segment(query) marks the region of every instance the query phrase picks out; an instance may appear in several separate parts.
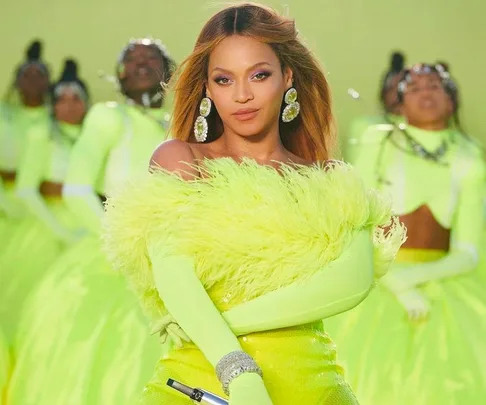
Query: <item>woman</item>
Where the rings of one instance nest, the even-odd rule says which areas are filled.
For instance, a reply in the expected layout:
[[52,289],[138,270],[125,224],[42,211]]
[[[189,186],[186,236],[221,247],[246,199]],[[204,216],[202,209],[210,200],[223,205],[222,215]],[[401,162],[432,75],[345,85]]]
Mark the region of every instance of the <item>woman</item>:
[[[26,61],[17,68],[12,85],[4,102],[0,103],[0,224],[0,231],[7,226],[6,218],[18,218],[22,213],[13,194],[16,173],[25,144],[27,131],[31,126],[44,125],[49,119],[49,114],[46,105],[49,87],[49,72],[47,67],[42,61],[42,44],[38,41],[34,41],[29,47],[26,53]],[[19,97],[19,102],[15,104],[14,95]]]
[[88,107],[88,94],[85,85],[77,78],[77,68],[74,61],[68,60],[59,81],[53,85],[51,98],[53,109],[52,121],[30,127],[26,132],[25,148],[18,168],[16,186],[16,194],[30,215],[23,219],[10,234],[8,240],[4,244],[0,258],[0,266],[2,270],[2,292],[0,302],[0,317],[9,341],[13,340],[14,334],[26,297],[43,276],[48,267],[56,260],[62,250],[75,239],[73,224],[74,220],[61,200],[62,185],[66,172],[69,154],[81,130],[81,123]]
[[[334,345],[322,329],[320,319],[349,309],[366,297],[375,276],[382,274],[403,239],[403,229],[394,221],[387,237],[379,226],[391,222],[387,204],[363,188],[357,175],[346,165],[326,161],[332,145],[330,95],[326,79],[315,58],[298,39],[294,22],[261,5],[245,4],[224,9],[207,22],[175,85],[174,140],[161,145],[152,156],[152,174],[109,202],[105,237],[108,252],[116,267],[125,272],[154,321],[153,330],[175,344],[159,362],[153,379],[144,390],[142,404],[190,404],[191,400],[178,395],[166,385],[168,377],[230,397],[230,404],[358,404],[343,378],[342,369],[336,365]],[[373,266],[373,251],[378,265]]]
[[[405,71],[398,92],[402,112],[409,124],[370,133],[370,141],[360,144],[353,162],[370,186],[379,187],[394,196],[394,210],[408,228],[408,238],[399,253],[393,269],[383,280],[383,285],[375,290],[366,302],[348,314],[330,320],[325,324],[334,334],[342,357],[350,373],[350,381],[364,405],[401,404],[429,405],[438,404],[483,404],[486,393],[486,344],[484,338],[486,334],[486,291],[473,272],[477,265],[483,227],[482,192],[485,179],[485,166],[474,144],[461,134],[451,122],[457,108],[457,87],[442,65],[419,64]],[[357,335],[348,332],[358,331]]]
[[[10,405],[46,404],[115,405],[132,403],[153,369],[152,357],[161,354],[157,338],[148,336],[146,323],[133,295],[128,292],[124,281],[107,263],[100,249],[99,230],[103,208],[99,195],[109,195],[111,191],[132,176],[136,177],[146,172],[146,162],[154,148],[166,138],[166,114],[161,108],[164,97],[162,83],[170,78],[174,64],[163,46],[157,41],[142,39],[131,41],[123,50],[116,68],[121,90],[127,97],[126,104],[100,103],[92,107],[85,120],[80,138],[72,150],[63,193],[65,202],[86,234],[52,266],[41,284],[32,295],[22,317],[22,331],[18,345],[21,358],[16,367],[9,392]],[[66,364],[77,364],[72,370],[66,370]]]
[[[16,174],[21,156],[25,145],[26,133],[31,126],[41,125],[49,116],[45,104],[49,83],[49,73],[47,67],[41,60],[41,45],[40,41],[34,41],[29,47],[26,53],[26,61],[17,68],[12,86],[7,95],[5,102],[0,102],[0,242],[3,246],[9,240],[11,233],[15,228],[23,213],[14,194]],[[8,291],[4,285],[8,269],[0,264],[0,280],[2,280],[2,293],[0,297],[0,319],[1,323],[0,338],[0,404],[2,404],[6,393],[8,379],[11,371],[11,363],[10,340],[4,335],[10,332],[9,321],[5,318],[4,307],[4,299]],[[11,98],[17,92],[20,98],[20,104],[15,104]]]
[[78,218],[80,226],[94,234],[98,234],[100,221],[104,211],[98,195],[108,196],[112,190],[129,176],[137,174],[142,169],[135,163],[143,161],[153,147],[166,139],[166,132],[168,121],[168,113],[162,108],[166,94],[161,84],[169,80],[175,65],[166,50],[160,42],[145,38],[131,41],[122,51],[116,69],[121,91],[127,98],[125,104],[109,103],[102,103],[95,105],[87,118],[81,141],[73,153],[67,182],[63,194],[67,203]]

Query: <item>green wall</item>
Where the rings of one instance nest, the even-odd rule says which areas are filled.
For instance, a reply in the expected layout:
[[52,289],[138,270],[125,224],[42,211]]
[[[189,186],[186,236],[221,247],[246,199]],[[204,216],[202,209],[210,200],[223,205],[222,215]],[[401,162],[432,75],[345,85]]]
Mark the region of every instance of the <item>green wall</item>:
[[[446,60],[451,64],[454,76],[458,79],[463,97],[463,121],[470,134],[486,141],[486,25],[486,0],[283,0],[265,0],[264,2],[295,17],[302,36],[322,61],[332,86],[339,126],[343,129],[354,115],[377,112],[376,96],[379,79],[388,61],[389,51],[400,48],[408,54],[408,62]],[[117,54],[128,38],[149,35],[161,38],[178,62],[190,52],[198,32],[206,19],[225,3],[193,0],[82,0],[21,0],[14,1],[0,0],[0,32],[3,44],[2,61],[0,65],[0,90],[5,89],[10,82],[12,69],[20,60],[26,45],[33,37],[39,37],[45,42],[45,58],[51,65],[55,74],[59,73],[61,61],[65,56],[75,56],[81,63],[81,74],[88,82],[96,100],[114,99],[115,93],[112,86],[97,77],[98,70],[112,71]],[[348,87],[356,88],[364,96],[361,102],[352,101],[347,94]]]

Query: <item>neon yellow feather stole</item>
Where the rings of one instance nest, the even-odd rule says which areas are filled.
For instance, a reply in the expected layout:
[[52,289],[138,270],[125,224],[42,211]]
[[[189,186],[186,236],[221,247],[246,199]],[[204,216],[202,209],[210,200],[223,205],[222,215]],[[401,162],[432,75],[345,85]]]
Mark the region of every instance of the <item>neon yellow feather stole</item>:
[[391,215],[391,202],[376,191],[365,188],[357,172],[349,165],[339,162],[332,163],[325,168],[319,166],[303,167],[282,166],[281,170],[259,164],[249,159],[241,163],[226,158],[205,161],[199,168],[204,174],[203,178],[193,181],[184,181],[178,176],[159,169],[136,184],[130,184],[107,201],[107,211],[104,226],[104,244],[108,257],[116,269],[124,273],[140,298],[143,306],[151,317],[158,318],[167,312],[155,288],[148,251],[150,245],[167,254],[182,254],[194,258],[195,271],[208,293],[216,283],[240,299],[250,299],[295,282],[303,282],[340,255],[350,242],[355,232],[367,228],[374,231],[375,278],[385,275],[405,237],[405,228]]

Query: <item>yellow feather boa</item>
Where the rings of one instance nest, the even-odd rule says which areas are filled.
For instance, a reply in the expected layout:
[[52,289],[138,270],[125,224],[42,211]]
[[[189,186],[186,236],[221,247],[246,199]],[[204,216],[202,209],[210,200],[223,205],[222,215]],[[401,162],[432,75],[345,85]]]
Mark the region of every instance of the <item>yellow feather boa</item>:
[[107,201],[107,211],[104,226],[104,245],[109,258],[115,268],[125,273],[151,317],[158,318],[167,312],[155,288],[148,251],[151,247],[168,254],[182,254],[194,258],[196,273],[209,294],[216,284],[225,291],[230,291],[235,300],[250,299],[295,282],[305,281],[331,261],[337,258],[348,245],[356,232],[365,228],[374,229],[375,263],[375,278],[383,277],[405,238],[405,229],[392,215],[390,202],[376,191],[365,188],[358,174],[352,167],[341,162],[335,162],[324,168],[317,165],[309,167],[282,166],[280,171],[247,159],[241,163],[226,158],[205,161],[197,168],[204,173],[203,179],[184,181],[180,177],[159,169],[136,184],[131,184]]

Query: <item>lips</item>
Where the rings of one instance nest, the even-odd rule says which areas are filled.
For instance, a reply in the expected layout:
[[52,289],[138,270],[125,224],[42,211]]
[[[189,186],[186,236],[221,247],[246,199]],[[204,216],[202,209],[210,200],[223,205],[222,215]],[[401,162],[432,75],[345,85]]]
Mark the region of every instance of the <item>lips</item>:
[[237,120],[242,121],[247,121],[252,119],[258,114],[259,110],[260,109],[241,109],[236,112],[232,114]]
[[139,77],[146,77],[151,76],[153,72],[151,68],[144,66],[140,66],[142,67],[138,67],[135,71],[135,75]]
[[435,100],[434,100],[430,98],[425,98],[420,101],[420,107],[423,108],[427,109],[430,108],[435,108],[436,104]]

